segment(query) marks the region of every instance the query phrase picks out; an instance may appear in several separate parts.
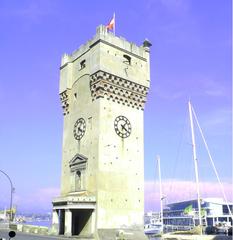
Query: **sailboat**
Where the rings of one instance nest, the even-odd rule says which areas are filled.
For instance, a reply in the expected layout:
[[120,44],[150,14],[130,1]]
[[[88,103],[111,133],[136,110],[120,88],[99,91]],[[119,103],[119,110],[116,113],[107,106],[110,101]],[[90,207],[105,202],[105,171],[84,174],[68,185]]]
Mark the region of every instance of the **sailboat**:
[[[168,227],[172,229],[181,230],[189,230],[191,225],[199,227],[199,233],[202,234],[203,225],[204,225],[202,214],[201,201],[207,205],[211,204],[211,209],[209,206],[209,211],[205,213],[205,220],[208,218],[211,223],[212,220],[212,226],[214,226],[216,217],[218,219],[219,212],[210,213],[214,211],[213,207],[215,203],[213,202],[213,198],[205,199],[201,199],[199,185],[199,178],[198,165],[196,149],[196,145],[194,127],[194,119],[199,130],[206,149],[212,166],[216,176],[221,189],[224,200],[225,203],[221,202],[222,206],[225,205],[228,210],[228,218],[233,220],[231,210],[228,202],[222,185],[216,168],[211,155],[207,144],[201,128],[194,110],[189,100],[188,104],[190,123],[192,143],[193,161],[194,161],[195,175],[196,184],[197,200],[190,200],[171,204],[168,204],[170,210],[164,212],[165,214],[165,220],[164,220],[166,229]],[[190,206],[192,209],[192,204],[197,201],[197,219],[194,213],[193,217],[187,216],[186,211]],[[194,222],[187,226],[183,224],[186,223],[190,221],[191,218]],[[177,206],[181,206],[181,203],[184,209],[177,209]],[[176,216],[171,213],[176,211]],[[222,213],[220,215],[222,216],[226,213]],[[206,226],[209,225],[205,222]],[[168,225],[167,222],[171,222]],[[177,221],[179,223],[177,226]],[[170,216],[169,212],[171,212]],[[232,205],[233,208],[233,204]]]
[[[231,208],[229,202],[228,202],[215,165],[211,155],[206,141],[201,128],[194,110],[189,100],[188,104],[190,123],[192,143],[192,147],[195,175],[196,184],[197,200],[191,200],[170,204],[166,206],[173,206],[171,213],[175,211],[177,214],[169,216],[169,209],[163,210],[163,201],[161,180],[160,161],[160,156],[157,157],[159,176],[160,200],[160,212],[159,216],[155,219],[151,219],[150,223],[145,225],[145,229],[144,230],[145,234],[161,234],[164,230],[167,232],[175,230],[191,230],[193,227],[198,226],[195,232],[201,234],[203,233],[203,225],[209,226],[209,225],[206,220],[207,218],[214,223],[212,223],[211,227],[216,223],[215,219],[217,218],[217,224],[218,222],[218,214],[220,217],[227,216],[230,223],[230,218],[233,219],[231,209],[233,207],[233,203],[231,203]],[[196,149],[196,145],[194,127],[194,119],[199,130],[206,149],[212,166],[217,179],[220,186],[224,201],[216,202],[216,198],[207,198],[201,199],[199,185],[199,177],[197,156]],[[220,212],[210,213],[214,211],[214,204],[221,204],[226,207],[228,211],[228,215],[225,213],[220,214]],[[186,213],[188,208],[192,208],[192,204],[196,201],[197,203],[197,211],[193,211],[193,213],[188,217]],[[211,207],[206,207],[210,209],[209,213],[205,212],[205,223],[203,220],[203,213],[202,204],[208,205],[211,204]],[[173,209],[178,203],[180,207],[181,202],[183,205],[187,204],[182,211],[179,207],[179,210]],[[180,224],[181,222],[187,220],[189,225]],[[177,225],[171,222],[176,222],[177,219],[180,223]]]
[[[211,155],[206,141],[201,128],[198,121],[197,117],[193,108],[191,104],[191,101],[188,102],[189,110],[190,123],[192,140],[193,157],[195,169],[195,173],[196,185],[197,192],[198,210],[198,220],[199,218],[198,225],[202,227],[202,221],[201,206],[201,202],[199,186],[199,180],[198,165],[197,160],[196,147],[194,130],[193,115],[195,119],[202,138],[206,149],[212,166],[216,176],[222,192],[223,197],[227,207],[229,213],[232,219],[232,213],[228,202],[222,185],[216,168]],[[202,230],[201,233],[202,235]]]
[[156,218],[151,218],[149,224],[145,224],[144,229],[144,233],[148,235],[155,235],[162,234],[163,232],[163,202],[162,189],[161,178],[160,161],[160,156],[157,156],[157,160],[158,170],[159,179],[160,197],[160,212],[158,217]]

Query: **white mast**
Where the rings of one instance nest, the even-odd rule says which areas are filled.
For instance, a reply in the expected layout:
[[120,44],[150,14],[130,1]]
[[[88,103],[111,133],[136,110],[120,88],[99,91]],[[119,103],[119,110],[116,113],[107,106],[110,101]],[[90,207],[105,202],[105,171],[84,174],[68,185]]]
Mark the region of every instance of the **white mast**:
[[201,216],[201,209],[200,196],[199,183],[198,166],[196,151],[195,137],[194,132],[193,119],[192,115],[192,111],[191,102],[190,101],[188,102],[189,108],[190,124],[191,129],[192,141],[193,157],[195,169],[196,185],[197,191],[198,207],[199,224],[200,225],[202,225]]
[[113,25],[114,35],[115,35],[116,24],[115,13],[115,11],[113,16],[114,22],[114,27]]
[[160,217],[162,228],[162,233],[163,231],[163,203],[162,188],[161,177],[160,162],[160,157],[161,156],[157,155],[158,169],[159,177],[159,181],[160,197]]
[[210,160],[216,176],[222,192],[223,196],[229,212],[229,216],[230,214],[232,218],[233,217],[232,214],[228,201],[226,197],[224,189],[220,180],[220,177],[219,176],[216,168],[212,157],[206,141],[202,130],[200,126],[199,122],[195,113],[194,109],[192,107],[192,111],[198,127],[199,129],[204,143]]

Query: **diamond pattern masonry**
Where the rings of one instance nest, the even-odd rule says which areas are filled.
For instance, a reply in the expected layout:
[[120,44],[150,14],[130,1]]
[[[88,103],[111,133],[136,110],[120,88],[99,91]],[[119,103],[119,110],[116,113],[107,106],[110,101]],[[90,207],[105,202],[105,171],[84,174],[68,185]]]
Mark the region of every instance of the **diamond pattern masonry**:
[[131,81],[127,80],[103,71],[98,71],[90,76],[90,88],[93,101],[99,98],[106,98],[115,102],[135,108],[139,109],[144,110],[144,106],[146,101],[146,97],[148,93],[149,88]]

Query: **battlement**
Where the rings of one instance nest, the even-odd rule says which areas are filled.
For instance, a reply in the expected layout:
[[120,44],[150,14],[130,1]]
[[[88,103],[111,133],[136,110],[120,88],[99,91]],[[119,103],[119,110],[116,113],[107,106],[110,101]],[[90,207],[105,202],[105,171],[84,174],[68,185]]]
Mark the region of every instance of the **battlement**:
[[129,54],[146,60],[147,58],[147,53],[149,52],[149,48],[151,45],[148,40],[145,40],[141,46],[137,46],[135,43],[127,41],[125,38],[116,36],[111,32],[107,30],[106,26],[102,25],[101,25],[97,27],[96,35],[90,40],[81,46],[71,54],[64,54],[62,58],[61,66],[74,61],[82,55],[89,51],[90,49],[98,43],[101,42],[117,48],[128,53]]

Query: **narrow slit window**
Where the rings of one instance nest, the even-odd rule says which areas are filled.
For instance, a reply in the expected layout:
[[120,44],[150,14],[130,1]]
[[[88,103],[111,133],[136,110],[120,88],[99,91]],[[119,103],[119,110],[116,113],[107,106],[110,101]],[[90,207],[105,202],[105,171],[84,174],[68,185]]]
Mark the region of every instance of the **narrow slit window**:
[[124,59],[124,61],[123,62],[129,65],[131,65],[131,57],[127,55],[123,55]]
[[81,171],[77,171],[75,175],[75,191],[78,191],[82,189],[82,182],[81,175]]
[[80,70],[86,67],[86,60],[82,60],[80,63]]

